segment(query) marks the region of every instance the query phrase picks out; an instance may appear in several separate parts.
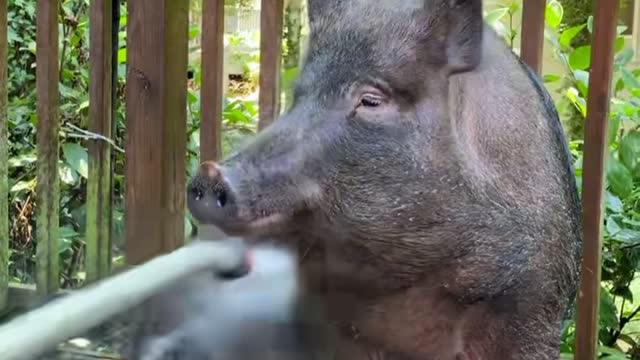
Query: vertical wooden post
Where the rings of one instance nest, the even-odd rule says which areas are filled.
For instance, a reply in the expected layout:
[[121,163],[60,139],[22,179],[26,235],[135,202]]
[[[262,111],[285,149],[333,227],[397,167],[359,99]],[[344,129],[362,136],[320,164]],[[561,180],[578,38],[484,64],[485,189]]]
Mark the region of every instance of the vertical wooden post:
[[37,144],[38,156],[37,166],[36,203],[37,219],[36,230],[37,250],[36,254],[37,266],[36,282],[39,294],[51,294],[59,289],[59,260],[58,253],[59,231],[59,209],[60,193],[58,170],[59,148],[59,80],[58,27],[57,18],[59,6],[59,0],[37,0],[36,60],[37,114],[38,118],[37,129]]
[[[87,280],[91,282],[108,275],[110,270],[111,256],[110,246],[111,234],[111,180],[112,176],[111,167],[111,145],[105,141],[99,140],[88,140],[89,152],[89,175],[87,189],[87,253],[86,258]],[[89,88],[90,96],[90,131],[111,138],[112,120],[112,13],[113,0],[92,0],[90,4],[90,84]]]
[[126,174],[126,248],[128,263],[139,264],[157,255],[165,253],[181,246],[184,242],[184,233],[186,178],[186,112],[188,45],[188,0],[138,0],[127,2],[129,12],[128,25],[128,70],[126,95],[127,111]]
[[576,359],[585,360],[594,360],[597,355],[598,323],[601,274],[601,245],[603,218],[604,177],[607,141],[610,101],[617,19],[619,1],[596,1],[595,6],[593,44],[591,57],[592,63],[590,72],[587,114],[585,129],[583,181],[583,219],[584,247],[576,329]]
[[217,162],[222,156],[221,132],[222,128],[223,94],[224,26],[224,0],[203,0],[202,21],[202,62],[201,115],[200,140],[200,151],[201,161],[213,160]]
[[521,52],[520,56],[526,64],[530,66],[536,73],[541,74],[543,48],[544,42],[544,33],[546,0],[524,0],[523,9],[523,16],[521,38]]
[[280,79],[283,21],[284,4],[282,0],[262,0],[261,5],[261,28],[260,53],[259,96],[259,131],[270,125],[276,119],[279,114],[280,98]]
[[7,17],[8,5],[7,0],[0,0],[0,312],[7,306],[9,274],[8,273],[9,251],[8,194],[9,194],[8,181],[8,129],[7,106],[8,100],[7,96],[8,86],[8,40]]

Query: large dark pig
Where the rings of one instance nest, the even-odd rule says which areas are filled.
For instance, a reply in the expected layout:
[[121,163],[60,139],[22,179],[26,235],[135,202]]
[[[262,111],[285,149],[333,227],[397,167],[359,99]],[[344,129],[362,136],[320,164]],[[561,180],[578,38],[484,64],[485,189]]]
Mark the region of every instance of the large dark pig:
[[308,293],[321,294],[326,310],[327,338],[336,359],[558,359],[563,320],[576,293],[581,242],[580,206],[568,147],[553,103],[537,77],[514,55],[499,36],[483,22],[481,0],[309,0],[311,34],[308,53],[297,83],[292,108],[240,151],[219,164],[205,163],[188,187],[188,207],[196,219],[255,242],[271,237],[298,249]]

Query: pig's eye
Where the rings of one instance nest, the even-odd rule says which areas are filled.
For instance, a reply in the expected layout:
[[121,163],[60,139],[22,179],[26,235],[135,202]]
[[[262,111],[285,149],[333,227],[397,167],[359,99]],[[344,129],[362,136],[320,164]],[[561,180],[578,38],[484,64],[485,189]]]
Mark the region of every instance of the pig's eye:
[[361,106],[368,107],[376,107],[382,104],[383,100],[385,100],[381,96],[374,94],[365,94],[361,96],[361,97],[359,105]]

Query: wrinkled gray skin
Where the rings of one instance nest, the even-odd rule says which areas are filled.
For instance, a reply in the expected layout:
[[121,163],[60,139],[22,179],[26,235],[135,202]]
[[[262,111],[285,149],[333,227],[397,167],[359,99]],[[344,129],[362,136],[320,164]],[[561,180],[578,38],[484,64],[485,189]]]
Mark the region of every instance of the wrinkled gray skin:
[[[225,232],[258,242],[266,236],[298,249],[307,292],[326,307],[325,327],[316,327],[314,337],[325,332],[335,359],[558,359],[562,321],[576,293],[581,240],[580,207],[567,146],[553,103],[539,81],[482,20],[480,0],[373,1],[369,0],[310,0],[311,35],[308,54],[295,89],[295,101],[291,109],[244,148],[218,165],[203,163],[202,172],[190,182],[188,205],[197,220],[221,227]],[[306,298],[300,301],[301,314],[316,314]]]

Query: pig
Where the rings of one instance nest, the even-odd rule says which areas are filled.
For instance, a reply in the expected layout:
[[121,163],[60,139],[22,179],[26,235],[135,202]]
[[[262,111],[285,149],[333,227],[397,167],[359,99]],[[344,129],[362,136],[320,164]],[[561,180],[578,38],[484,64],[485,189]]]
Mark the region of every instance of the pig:
[[570,152],[554,104],[539,79],[483,20],[481,0],[309,0],[310,41],[295,87],[292,106],[242,148],[219,163],[205,161],[187,186],[187,201],[190,212],[199,223],[218,226],[228,235],[239,236],[256,245],[268,238],[297,251],[304,290],[298,301],[300,321],[311,321],[318,326],[301,327],[305,338],[322,339],[327,359],[442,359],[558,359],[563,323],[576,297],[582,241],[581,209]]

